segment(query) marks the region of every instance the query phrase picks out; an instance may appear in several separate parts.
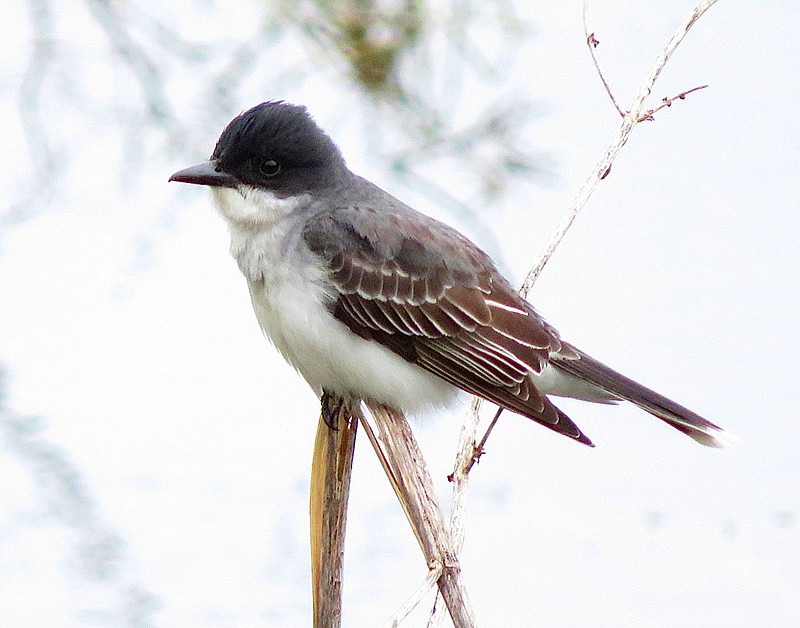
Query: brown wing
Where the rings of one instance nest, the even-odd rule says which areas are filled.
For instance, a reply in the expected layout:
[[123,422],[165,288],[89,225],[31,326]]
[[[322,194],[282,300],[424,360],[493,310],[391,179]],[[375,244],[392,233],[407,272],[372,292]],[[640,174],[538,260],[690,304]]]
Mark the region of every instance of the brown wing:
[[361,337],[381,343],[404,358],[464,390],[537,421],[547,427],[591,446],[589,439],[535,387],[533,374],[541,372],[553,351],[570,352],[557,335],[499,274],[489,257],[468,240],[444,224],[408,211],[380,215],[369,209],[349,208],[319,215],[307,223],[303,235],[307,245],[329,265],[330,277],[338,293],[331,307],[335,316]]

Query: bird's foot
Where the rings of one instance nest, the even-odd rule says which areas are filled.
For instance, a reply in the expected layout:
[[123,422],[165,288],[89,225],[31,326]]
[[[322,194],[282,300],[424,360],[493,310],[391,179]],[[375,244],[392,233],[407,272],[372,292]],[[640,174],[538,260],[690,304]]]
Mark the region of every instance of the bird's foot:
[[321,400],[321,412],[322,418],[326,425],[332,430],[337,431],[340,418],[345,412],[347,406],[344,399],[323,389]]

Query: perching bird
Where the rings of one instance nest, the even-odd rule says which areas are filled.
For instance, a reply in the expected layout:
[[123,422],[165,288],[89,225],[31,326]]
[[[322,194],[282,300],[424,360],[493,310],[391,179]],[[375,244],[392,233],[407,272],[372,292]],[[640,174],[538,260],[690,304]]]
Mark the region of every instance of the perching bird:
[[490,257],[458,231],[416,211],[348,169],[337,146],[302,107],[279,101],[262,103],[236,117],[224,130],[209,161],[176,172],[169,180],[211,186],[215,205],[230,225],[232,253],[246,279],[258,323],[274,345],[320,396],[352,401],[367,399],[413,413],[425,407],[449,402],[458,387],[585,444],[593,444],[549,398],[561,395],[605,404],[627,399],[705,446],[725,446],[728,433],[692,411],[622,375],[564,341],[499,272]]

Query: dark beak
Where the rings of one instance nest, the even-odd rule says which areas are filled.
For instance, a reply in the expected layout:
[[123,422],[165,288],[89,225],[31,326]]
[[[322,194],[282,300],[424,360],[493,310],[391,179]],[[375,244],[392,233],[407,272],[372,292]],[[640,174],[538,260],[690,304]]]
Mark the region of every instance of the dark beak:
[[169,179],[170,183],[172,181],[216,187],[236,187],[238,180],[221,169],[218,160],[210,160],[175,172]]

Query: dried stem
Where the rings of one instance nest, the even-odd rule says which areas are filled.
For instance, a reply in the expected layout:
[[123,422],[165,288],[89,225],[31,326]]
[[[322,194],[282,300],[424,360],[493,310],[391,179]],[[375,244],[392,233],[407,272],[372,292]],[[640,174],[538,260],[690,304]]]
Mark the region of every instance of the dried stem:
[[584,0],[583,9],[583,18],[584,32],[586,39],[595,68],[602,83],[614,106],[621,117],[625,117],[625,112],[621,107],[615,97],[605,77],[600,65],[599,59],[596,53],[596,49],[599,45],[599,41],[596,37],[594,32],[589,33],[588,20],[588,0]]
[[[387,474],[423,552],[429,569],[437,574],[435,581],[444,600],[455,627],[464,628],[475,626],[475,619],[463,582],[457,555],[452,545],[427,466],[407,421],[401,412],[380,404],[366,403],[376,424],[378,433],[377,437],[373,434],[368,421],[362,418],[362,424]],[[426,581],[434,582],[432,577]],[[416,595],[423,596],[419,590]]]
[[415,591],[391,617],[389,621],[389,626],[395,627],[400,625],[405,618],[418,606],[425,596],[429,594],[436,586],[437,582],[442,574],[442,568],[430,569],[427,576]]
[[[629,111],[625,113],[618,134],[581,188],[536,264],[530,270],[523,283],[520,293],[525,298],[541,272],[565,236],[577,216],[600,181],[606,177],[617,154],[626,143],[633,129],[639,122],[650,119],[655,111],[669,105],[664,104],[642,116],[642,110],[646,99],[651,93],[654,85],[664,67],[692,26],[717,0],[704,0],[690,14],[680,26],[656,60],[642,83]],[[678,98],[702,88],[695,88],[682,93]]]
[[[597,40],[589,31],[584,4],[584,23],[587,41],[599,76],[609,96],[622,117],[622,123],[617,135],[580,189],[549,242],[527,275],[519,293],[525,298],[548,261],[562,241],[572,224],[600,181],[606,177],[617,154],[626,143],[634,127],[640,122],[651,119],[654,113],[704,86],[688,90],[671,99],[664,99],[660,106],[642,113],[643,106],[663,68],[695,22],[714,4],[717,0],[704,0],[689,15],[680,26],[656,60],[643,81],[629,111],[623,112],[600,68],[595,52]],[[476,442],[478,415],[482,400],[476,399],[466,417],[460,438],[454,470],[449,477],[453,484],[453,496],[454,506],[451,514],[450,531],[456,552],[460,552],[464,537],[464,517],[469,471],[482,453],[483,445],[496,421],[497,415],[477,447]]]
[[312,593],[313,597],[313,627],[318,628],[337,628],[341,625],[343,566],[347,507],[354,449],[358,423],[344,407],[338,418],[339,429],[331,430],[320,417],[316,438],[312,468],[310,496]]

